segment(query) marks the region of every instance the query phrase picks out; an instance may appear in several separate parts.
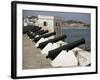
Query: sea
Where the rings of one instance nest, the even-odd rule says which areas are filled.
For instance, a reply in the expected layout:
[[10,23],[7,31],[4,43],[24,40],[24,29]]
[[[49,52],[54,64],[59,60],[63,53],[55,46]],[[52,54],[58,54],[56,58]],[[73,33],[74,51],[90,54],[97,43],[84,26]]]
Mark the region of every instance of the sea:
[[90,48],[91,46],[91,32],[90,31],[92,30],[88,29],[62,29],[63,34],[66,34],[67,38],[65,40],[66,42],[71,43],[72,42],[80,39],[83,38],[85,39],[85,48],[90,49],[92,48]]

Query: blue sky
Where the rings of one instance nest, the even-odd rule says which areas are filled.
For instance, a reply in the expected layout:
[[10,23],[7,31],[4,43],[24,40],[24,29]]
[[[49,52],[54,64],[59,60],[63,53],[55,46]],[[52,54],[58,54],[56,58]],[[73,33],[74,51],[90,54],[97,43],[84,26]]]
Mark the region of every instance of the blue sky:
[[80,13],[66,12],[61,12],[47,11],[41,11],[27,10],[23,10],[23,14],[24,18],[26,16],[33,16],[42,15],[55,16],[61,17],[65,20],[74,20],[81,21],[85,23],[90,24],[91,16],[91,14],[89,13]]

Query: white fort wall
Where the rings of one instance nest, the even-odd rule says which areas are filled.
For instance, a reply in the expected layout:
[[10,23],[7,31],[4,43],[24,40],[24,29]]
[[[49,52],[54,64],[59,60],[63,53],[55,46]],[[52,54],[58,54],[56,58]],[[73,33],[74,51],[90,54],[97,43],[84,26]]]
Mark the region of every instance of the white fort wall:
[[62,22],[61,18],[56,17],[54,16],[50,16],[38,15],[38,26],[43,28],[45,30],[49,30],[49,32],[54,32],[55,30],[56,34],[55,36],[58,36],[62,34],[61,28],[62,26]]
[[38,23],[39,27],[41,27],[45,30],[49,30],[49,32],[54,32],[54,17],[52,16],[43,16],[39,15],[38,18]]
[[54,29],[56,32],[56,36],[62,35],[62,30],[61,28],[63,25],[62,21],[63,22],[61,19],[62,18],[59,18],[55,17],[54,22]]

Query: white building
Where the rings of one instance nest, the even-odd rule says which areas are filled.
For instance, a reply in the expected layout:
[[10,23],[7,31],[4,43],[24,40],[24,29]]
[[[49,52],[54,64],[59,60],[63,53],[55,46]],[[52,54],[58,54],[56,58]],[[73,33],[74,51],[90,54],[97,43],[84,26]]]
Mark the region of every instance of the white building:
[[43,28],[45,31],[45,29],[50,31],[48,32],[54,32],[55,31],[56,32],[56,36],[58,36],[62,34],[61,28],[62,26],[63,21],[62,18],[54,16],[48,16],[42,15],[38,15],[38,26]]
[[63,25],[63,19],[61,17],[51,16],[41,15],[37,15],[39,16],[33,16],[32,18],[32,16],[28,18],[24,19],[25,20],[24,23],[26,26],[26,22],[28,26],[29,24],[32,25],[42,27],[42,29],[47,30],[50,32],[56,32],[56,36],[58,36],[62,34],[61,28]]

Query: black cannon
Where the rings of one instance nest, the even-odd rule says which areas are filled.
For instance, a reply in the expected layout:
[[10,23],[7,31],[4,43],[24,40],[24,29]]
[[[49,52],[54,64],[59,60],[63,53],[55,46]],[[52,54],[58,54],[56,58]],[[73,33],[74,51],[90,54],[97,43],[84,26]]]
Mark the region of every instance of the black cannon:
[[29,36],[32,40],[36,35],[38,33],[44,32],[44,30],[38,30],[38,31],[32,33],[31,35],[31,32]]
[[44,32],[44,30],[40,30],[34,31],[30,30],[30,32],[29,30],[27,34],[30,38],[34,37],[39,33]]
[[49,30],[44,30],[46,31],[42,30],[38,32],[31,35],[30,38],[32,39],[37,35],[42,35],[49,32],[47,31]]
[[49,30],[46,30],[44,31],[36,34],[38,35],[42,35],[49,32],[47,31]]
[[62,46],[53,50],[49,51],[48,56],[47,54],[46,58],[51,58],[49,59],[54,60],[55,59],[58,54],[59,56],[59,54],[62,50],[66,50],[67,52],[72,49],[82,44],[85,44],[85,40],[83,38],[81,39],[68,44]]
[[36,32],[42,29],[40,28],[42,27],[40,27],[30,30],[35,33]]
[[39,33],[44,32],[44,30],[39,30],[35,32],[34,33],[34,34],[38,34]]
[[56,32],[50,32],[52,33],[48,33],[35,38],[34,39],[33,41],[35,42],[39,41],[42,37],[45,38],[52,36],[56,34]]
[[41,28],[42,27],[34,26],[27,26],[31,29],[28,29],[33,32],[39,31]]
[[31,30],[32,34],[31,32],[29,36],[32,40],[38,33],[44,32],[44,30],[40,30],[33,32]]
[[30,31],[33,32],[35,32],[41,29],[41,27],[29,25],[24,27],[23,28],[23,34],[24,34]]
[[38,48],[43,49],[49,42],[53,43],[58,41],[61,40],[65,39],[66,37],[66,35],[62,35],[62,36],[57,37],[53,39],[48,40],[39,44]]
[[28,31],[27,34],[29,37],[34,33],[32,31]]
[[23,34],[24,34],[31,30],[33,28],[31,27],[26,26],[24,27],[23,28]]
[[23,34],[26,34],[28,32],[28,28],[27,27],[23,27]]

